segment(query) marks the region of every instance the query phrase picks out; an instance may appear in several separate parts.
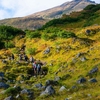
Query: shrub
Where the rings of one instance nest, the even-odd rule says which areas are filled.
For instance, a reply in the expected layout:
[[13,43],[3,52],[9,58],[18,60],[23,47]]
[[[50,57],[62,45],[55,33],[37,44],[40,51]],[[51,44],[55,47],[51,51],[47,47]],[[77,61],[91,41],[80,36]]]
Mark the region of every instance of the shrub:
[[32,55],[36,54],[36,50],[38,49],[35,48],[28,48],[27,50],[26,48],[26,53]]
[[20,53],[19,48],[13,48],[12,52],[15,54],[19,54]]
[[39,31],[27,31],[26,33],[26,37],[31,38],[29,39],[36,38],[40,38],[41,34],[40,35]]
[[75,34],[71,32],[63,31],[59,31],[61,32],[58,32],[57,36],[63,38],[68,38],[75,37]]
[[11,87],[9,87],[5,92],[6,95],[10,95],[14,94],[14,95],[18,93],[21,89],[20,87],[15,87],[17,88]]
[[4,48],[4,42],[0,41],[0,49]]
[[2,25],[0,27],[0,39],[2,40],[6,40],[4,39],[9,40],[15,38],[13,37],[21,33],[25,33],[21,30],[10,26],[6,26]]
[[14,43],[12,42],[5,42],[5,48],[11,48],[15,47]]
[[50,39],[48,34],[47,33],[43,33],[41,36],[41,38],[45,40],[49,40]]

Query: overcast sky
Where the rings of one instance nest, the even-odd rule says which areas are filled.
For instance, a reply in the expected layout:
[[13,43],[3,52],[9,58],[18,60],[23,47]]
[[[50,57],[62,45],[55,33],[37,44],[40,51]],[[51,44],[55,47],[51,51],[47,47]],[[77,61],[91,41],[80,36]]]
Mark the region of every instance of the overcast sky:
[[[69,1],[73,1],[71,0],[0,0],[0,19],[8,18],[15,17],[20,17],[32,14],[36,12],[37,12],[51,8],[55,6],[61,5],[63,3]],[[100,3],[100,0],[93,0],[97,3]]]

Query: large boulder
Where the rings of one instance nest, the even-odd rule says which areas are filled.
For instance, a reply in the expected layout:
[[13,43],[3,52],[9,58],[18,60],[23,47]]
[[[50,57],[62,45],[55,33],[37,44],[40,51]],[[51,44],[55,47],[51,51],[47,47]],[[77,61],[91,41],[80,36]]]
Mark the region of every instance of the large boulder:
[[40,95],[40,96],[47,95],[51,95],[55,94],[55,90],[54,89],[51,85],[49,86],[44,90],[46,91],[43,91]]

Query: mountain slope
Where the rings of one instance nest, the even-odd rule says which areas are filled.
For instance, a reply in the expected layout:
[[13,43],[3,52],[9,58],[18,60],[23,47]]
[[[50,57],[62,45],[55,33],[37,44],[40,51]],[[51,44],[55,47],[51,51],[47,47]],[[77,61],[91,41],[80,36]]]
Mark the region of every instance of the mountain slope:
[[74,0],[70,2],[67,2],[61,5],[47,10],[40,12],[24,17],[19,18],[15,18],[0,20],[0,25],[10,25],[18,28],[25,29],[30,29],[34,30],[32,29],[37,29],[41,27],[43,25],[50,20],[54,18],[61,17],[62,14],[68,14],[74,11],[79,11],[86,7],[86,6],[90,4],[94,4],[96,3],[89,0]]
[[95,4],[95,2],[88,0],[72,0],[74,1],[66,2],[65,3],[61,5],[47,10],[37,13],[27,16],[30,17],[39,17],[48,18],[52,18],[61,17],[62,14],[68,14],[74,11],[80,11],[88,5],[91,4]]
[[[13,34],[16,32],[14,28],[10,27],[0,27],[0,33],[1,33],[0,37],[1,37],[3,32],[4,34],[4,40],[0,41],[1,42],[7,43],[6,45],[10,43],[10,45],[9,45],[5,48],[0,49],[0,100],[8,100],[9,98],[15,100],[100,100],[100,45],[100,24],[96,23],[100,20],[100,4],[98,5],[91,5],[87,6],[84,10],[79,13],[81,16],[73,16],[78,13],[76,13],[69,15],[75,18],[79,17],[83,19],[78,22],[70,20],[70,24],[63,23],[64,27],[60,24],[55,27],[56,26],[45,27],[45,29],[32,31],[33,30],[26,30],[25,33],[27,34],[22,34],[16,33],[12,39],[8,37],[7,37],[9,33]],[[77,27],[74,25],[81,25],[78,23],[84,20],[87,21],[87,16],[95,25],[93,25],[85,27]],[[36,67],[41,61],[43,66],[40,68],[42,69],[39,74],[35,72],[32,65],[34,65],[30,59],[32,57],[33,57],[36,64]],[[5,36],[10,39],[8,40],[5,39]],[[13,43],[13,46],[11,46],[11,43]],[[15,31],[10,31],[13,30]]]

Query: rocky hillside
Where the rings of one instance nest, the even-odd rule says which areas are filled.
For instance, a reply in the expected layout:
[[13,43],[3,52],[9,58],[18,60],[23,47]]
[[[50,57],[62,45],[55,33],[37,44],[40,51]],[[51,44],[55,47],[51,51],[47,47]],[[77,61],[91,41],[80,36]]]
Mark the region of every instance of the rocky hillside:
[[0,25],[9,25],[13,26],[17,28],[20,28],[25,30],[26,29],[30,29],[32,30],[40,28],[40,27],[53,18],[57,18],[62,16],[62,14],[68,14],[74,11],[79,11],[86,7],[87,5],[91,4],[95,4],[95,2],[88,0],[74,0],[70,2],[67,2],[59,6],[43,11],[24,17],[20,18],[15,18],[0,20]]
[[[78,20],[75,19],[71,20],[68,18],[78,18],[72,16],[73,14],[60,19],[56,19],[61,23],[56,22],[56,28],[55,26],[55,22],[53,19],[53,24],[49,26],[50,25],[44,27],[39,30],[31,31],[33,30],[25,30],[24,32],[18,29],[14,28],[10,26],[0,26],[0,40],[1,38],[0,45],[0,100],[100,100],[100,44],[100,4],[98,5],[90,5],[86,7],[83,11],[74,14],[79,15]],[[85,23],[88,16],[90,22],[89,24],[85,26],[81,26],[81,24]],[[65,21],[66,18],[68,23],[66,23]],[[92,20],[93,23],[91,23]]]

